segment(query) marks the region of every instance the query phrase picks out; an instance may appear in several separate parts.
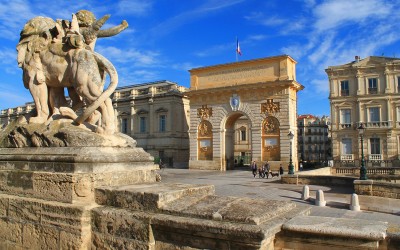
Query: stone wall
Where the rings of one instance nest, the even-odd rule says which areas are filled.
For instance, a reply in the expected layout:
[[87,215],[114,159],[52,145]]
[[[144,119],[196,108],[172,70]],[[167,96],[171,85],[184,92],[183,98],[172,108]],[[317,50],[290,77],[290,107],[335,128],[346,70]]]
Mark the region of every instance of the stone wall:
[[297,174],[291,175],[282,175],[281,180],[282,183],[290,184],[315,185],[340,186],[353,186],[353,182],[357,179],[356,177],[338,176],[329,176],[331,175],[321,176],[310,175],[300,174],[302,175],[295,173]]
[[355,180],[354,183],[355,192],[360,195],[365,195],[383,197],[396,199],[400,199],[400,184],[398,183],[393,183],[383,182],[372,180]]

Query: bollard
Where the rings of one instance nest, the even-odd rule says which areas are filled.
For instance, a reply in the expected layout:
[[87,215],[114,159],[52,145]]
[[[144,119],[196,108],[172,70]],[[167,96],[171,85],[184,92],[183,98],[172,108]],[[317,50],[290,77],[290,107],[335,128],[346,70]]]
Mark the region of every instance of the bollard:
[[316,205],[322,207],[324,207],[326,205],[326,201],[324,199],[324,194],[322,190],[318,190],[316,194],[315,206]]
[[304,200],[308,200],[309,198],[309,189],[308,185],[304,185],[306,186],[303,186],[302,196],[301,199]]
[[354,193],[351,195],[350,202],[350,210],[355,211],[360,211],[360,208],[358,196],[358,195]]

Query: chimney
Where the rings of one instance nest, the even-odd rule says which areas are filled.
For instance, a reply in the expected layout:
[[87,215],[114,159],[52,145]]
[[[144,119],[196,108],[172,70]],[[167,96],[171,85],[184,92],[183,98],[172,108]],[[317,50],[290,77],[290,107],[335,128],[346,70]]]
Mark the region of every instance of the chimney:
[[355,56],[355,61],[358,62],[360,61],[360,57],[359,56]]

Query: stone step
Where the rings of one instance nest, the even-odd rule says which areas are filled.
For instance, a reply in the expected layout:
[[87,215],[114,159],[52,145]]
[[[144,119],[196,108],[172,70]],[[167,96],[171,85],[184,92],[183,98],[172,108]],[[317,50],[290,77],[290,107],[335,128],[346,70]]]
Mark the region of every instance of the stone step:
[[233,222],[255,225],[259,225],[269,220],[279,217],[285,217],[289,213],[296,209],[296,203],[285,201],[278,201],[263,199],[253,199],[245,197],[234,197],[214,196],[214,185],[199,185],[168,183],[151,183],[149,184],[143,184],[115,187],[104,187],[95,189],[95,200],[97,204],[102,205],[139,211],[147,211],[173,215],[181,217],[186,217],[203,219],[216,221]]
[[158,211],[167,204],[183,197],[196,197],[195,200],[200,199],[205,196],[212,195],[215,193],[215,187],[212,185],[195,185],[187,184],[165,183],[143,183],[145,184],[130,185],[114,187],[101,187],[95,189],[95,202],[100,205],[110,206],[135,210],[146,211]]
[[227,197],[210,195],[196,201],[188,197],[184,197],[180,199],[165,205],[161,210],[167,213],[186,217],[199,218],[221,221],[242,223],[255,225],[259,225],[265,222],[284,215],[296,208],[296,204],[292,202],[272,200],[262,199],[255,199],[244,197]]

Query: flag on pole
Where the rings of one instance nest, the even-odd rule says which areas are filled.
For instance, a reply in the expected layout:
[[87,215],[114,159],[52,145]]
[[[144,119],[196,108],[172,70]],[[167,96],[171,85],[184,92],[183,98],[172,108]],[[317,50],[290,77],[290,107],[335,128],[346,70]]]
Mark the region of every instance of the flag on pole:
[[240,48],[239,42],[237,38],[236,52],[237,54],[242,55]]

